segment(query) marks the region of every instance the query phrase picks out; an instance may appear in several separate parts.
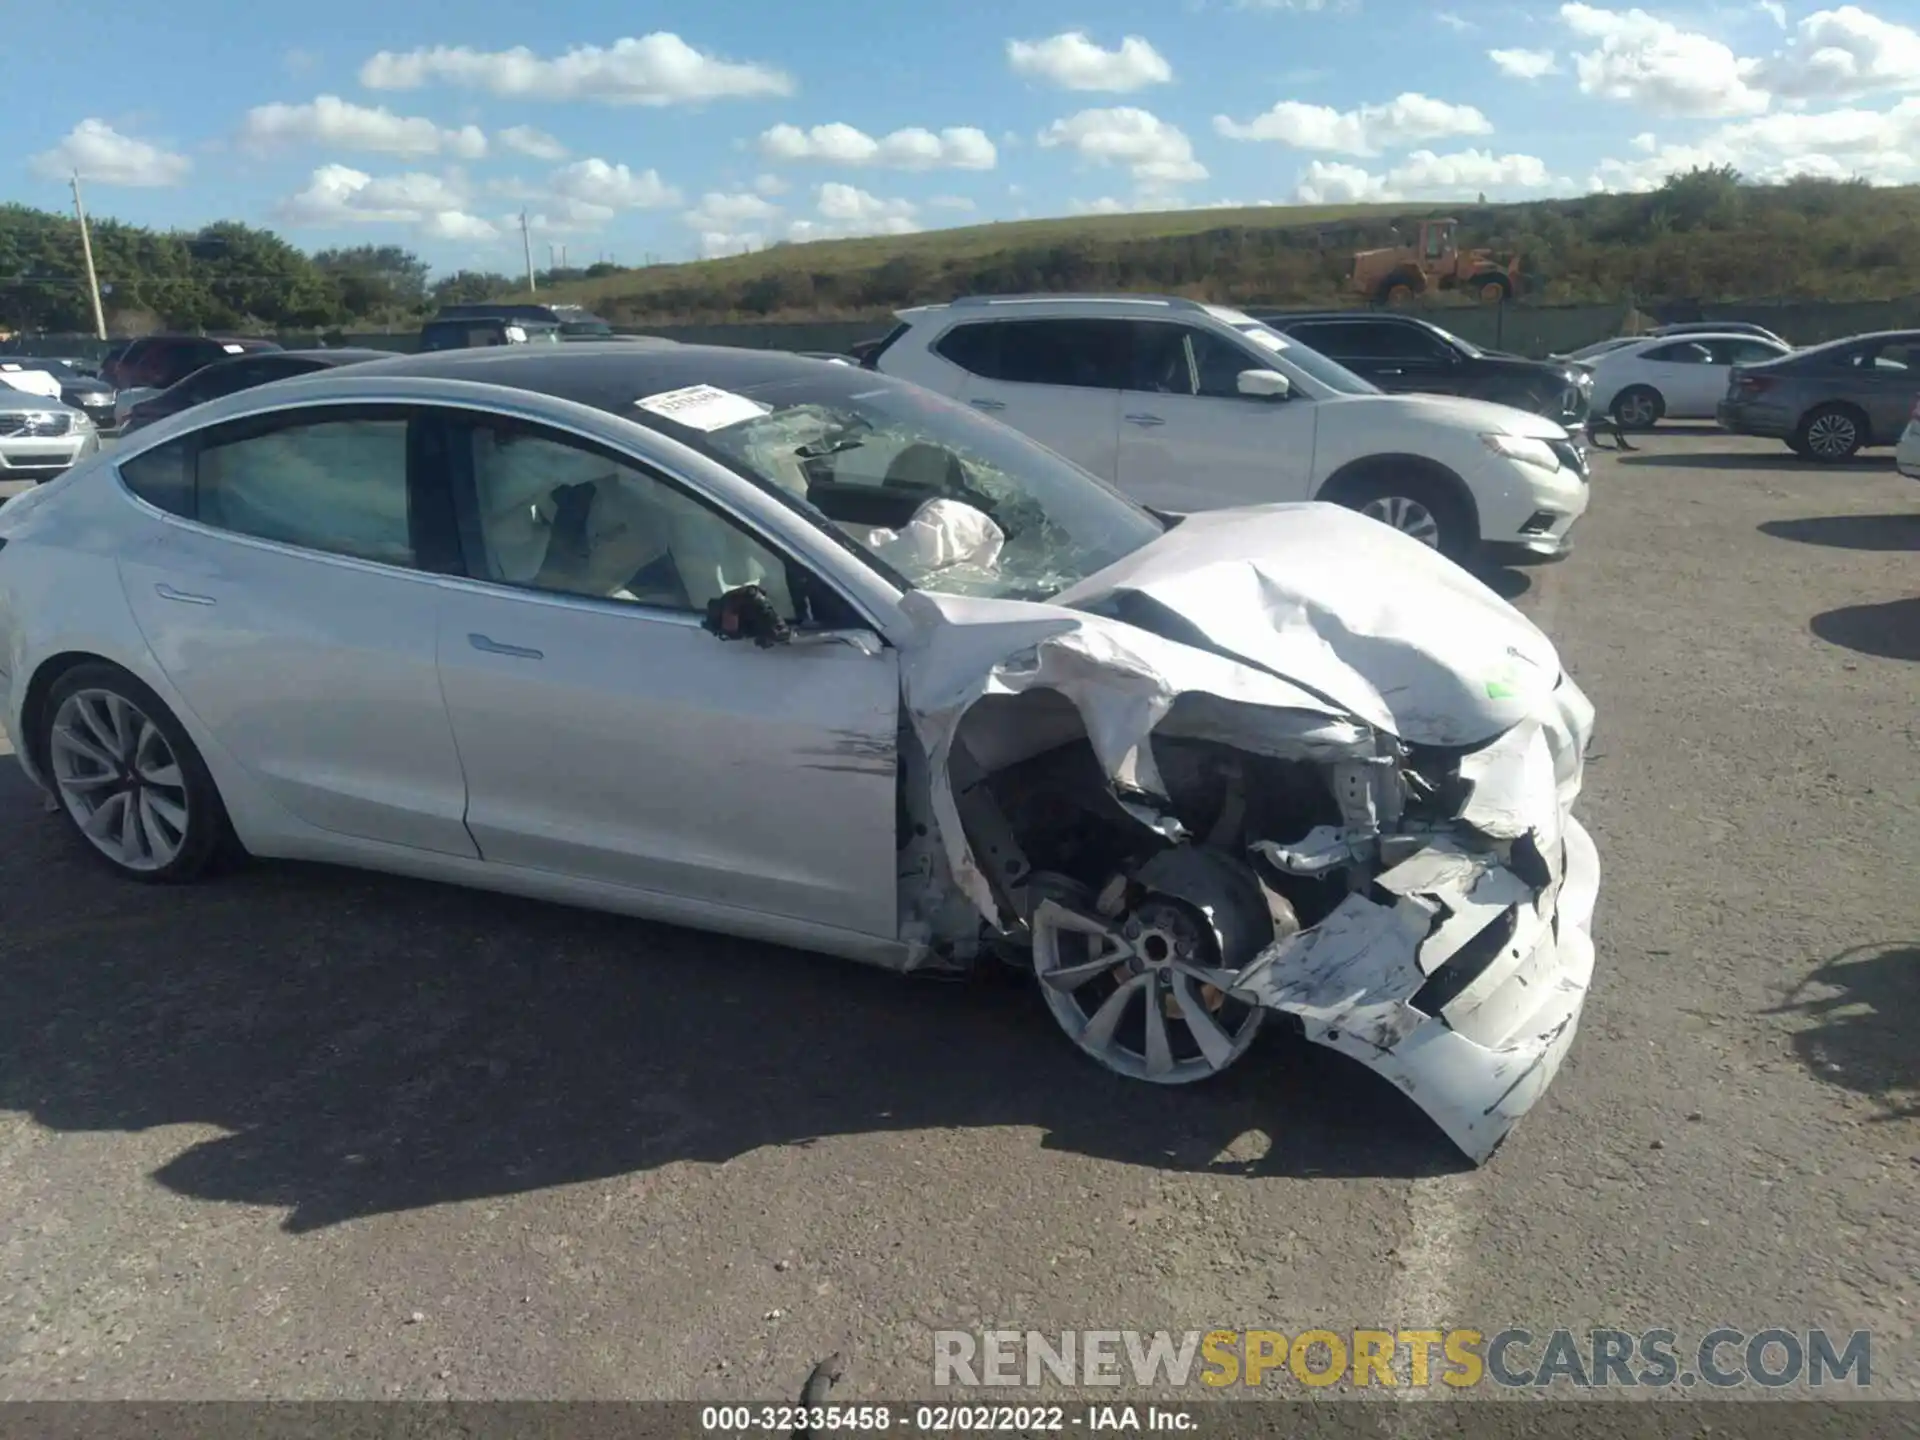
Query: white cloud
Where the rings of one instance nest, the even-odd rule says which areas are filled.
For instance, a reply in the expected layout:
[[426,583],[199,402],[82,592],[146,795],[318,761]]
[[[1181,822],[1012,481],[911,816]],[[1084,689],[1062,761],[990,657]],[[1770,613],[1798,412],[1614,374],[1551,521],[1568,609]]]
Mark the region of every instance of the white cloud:
[[1466,193],[1500,189],[1537,190],[1555,183],[1545,163],[1536,156],[1514,153],[1497,155],[1490,151],[1471,149],[1450,154],[1437,154],[1430,150],[1413,151],[1387,173],[1387,185],[1398,193],[1439,193],[1463,197]]
[[1873,93],[1920,89],[1920,33],[1910,27],[1883,20],[1850,4],[1831,10],[1823,10],[1800,20],[1789,43],[1762,68],[1761,78],[1776,94],[1793,99],[1849,99]]
[[835,122],[804,130],[789,124],[778,124],[759,136],[759,149],[768,159],[787,162],[810,161],[917,171],[946,168],[972,170],[993,169],[997,163],[997,148],[984,132],[974,127],[949,127],[937,133],[921,127],[902,128],[877,139],[850,125]]
[[778,196],[786,193],[790,187],[787,182],[777,175],[769,174],[763,174],[756,176],[753,184],[754,190],[762,196]]
[[1310,205],[1326,205],[1369,202],[1389,199],[1385,180],[1360,167],[1345,163],[1314,160],[1303,171],[1294,195],[1298,203]]
[[553,161],[567,158],[567,148],[552,136],[531,126],[520,125],[507,128],[499,132],[499,139],[508,149],[535,159]]
[[474,125],[446,130],[427,118],[399,116],[383,108],[362,106],[325,93],[306,104],[272,103],[251,108],[241,124],[240,143],[258,151],[293,144],[324,145],[336,149],[416,157],[446,153],[465,159],[483,158],[487,152],[486,135]]
[[548,59],[523,46],[496,52],[444,46],[398,53],[382,51],[365,62],[358,77],[365,87],[378,90],[414,89],[435,81],[485,90],[502,97],[556,101],[587,100],[610,104],[661,106],[731,98],[791,95],[795,84],[785,72],[763,63],[726,61],[691,47],[676,34],[658,31],[639,38],[621,38],[608,47],[581,45]]
[[1858,176],[1873,183],[1894,184],[1920,182],[1920,97],[1906,99],[1886,111],[1846,108],[1821,112],[1789,111],[1725,124],[1690,143],[1659,145],[1651,134],[1634,138],[1635,158],[1602,159],[1590,178],[1589,188],[1634,191],[1655,189],[1667,176],[1697,167],[1731,165],[1750,178],[1766,183],[1805,174],[1840,179]]
[[1580,3],[1563,4],[1558,14],[1565,25],[1593,47],[1573,56],[1581,92],[1631,103],[1664,115],[1711,118],[1756,114],[1768,108],[1769,94],[1755,82],[1761,61],[1739,57],[1725,44],[1701,33],[1684,30],[1639,8],[1616,12]]
[[1785,7],[1779,0],[1758,0],[1756,7],[1770,18],[1781,29],[1786,29],[1788,24]]
[[682,220],[699,234],[701,253],[708,258],[764,248],[767,236],[766,225],[779,217],[782,208],[751,192],[707,192],[696,206],[683,214]]
[[471,240],[492,238],[498,233],[492,224],[466,211],[467,196],[461,188],[442,177],[424,173],[408,173],[378,178],[341,164],[329,164],[313,170],[307,187],[278,206],[279,219],[294,227],[329,228],[371,224],[410,225],[431,238]]
[[1070,147],[1086,160],[1102,165],[1123,164],[1129,167],[1135,180],[1144,184],[1176,184],[1207,179],[1209,171],[1194,157],[1190,140],[1179,128],[1140,108],[1088,109],[1054,122],[1038,135],[1041,148]]
[[1116,50],[1105,50],[1082,31],[1067,31],[1040,41],[1008,41],[1007,48],[1008,63],[1016,73],[1073,91],[1105,91],[1125,93],[1172,81],[1173,74],[1170,64],[1144,37],[1127,35]]
[[882,226],[890,222],[909,219],[916,213],[915,204],[902,199],[886,200],[855,187],[837,182],[829,182],[820,186],[817,195],[817,209],[824,218],[845,224]]
[[1413,151],[1382,175],[1348,163],[1313,161],[1303,170],[1294,196],[1298,203],[1321,205],[1386,202],[1418,197],[1463,199],[1484,191],[1542,191],[1550,188],[1573,189],[1571,181],[1553,177],[1544,162],[1536,156],[1471,149],[1442,155],[1426,149]]
[[973,212],[977,207],[974,201],[968,197],[951,195],[936,195],[926,203],[932,208],[968,213]]
[[1233,0],[1233,8],[1306,12],[1320,12],[1328,9],[1349,10],[1358,8],[1358,0]]
[[1503,74],[1515,79],[1532,80],[1559,73],[1560,69],[1553,49],[1492,49],[1487,52],[1489,58]]
[[706,231],[739,229],[746,224],[761,224],[780,215],[780,207],[751,192],[708,192],[682,218],[691,228]]
[[104,120],[86,117],[52,148],[31,158],[30,168],[44,178],[63,179],[76,172],[84,179],[103,184],[139,187],[165,187],[183,183],[191,169],[191,161],[185,156],[118,132]]
[[1222,114],[1214,119],[1215,130],[1226,138],[1249,141],[1275,141],[1299,149],[1365,156],[1418,141],[1492,133],[1492,125],[1478,109],[1407,92],[1384,104],[1365,104],[1351,111],[1293,101],[1283,101],[1243,125]]
[[1478,28],[1475,23],[1456,13],[1448,11],[1440,11],[1435,14],[1434,18],[1437,23],[1457,33],[1467,33]]
[[554,171],[549,179],[548,188],[552,195],[612,210],[662,208],[679,204],[682,198],[679,191],[663,182],[655,170],[649,169],[635,173],[624,164],[612,164],[598,157],[580,160]]

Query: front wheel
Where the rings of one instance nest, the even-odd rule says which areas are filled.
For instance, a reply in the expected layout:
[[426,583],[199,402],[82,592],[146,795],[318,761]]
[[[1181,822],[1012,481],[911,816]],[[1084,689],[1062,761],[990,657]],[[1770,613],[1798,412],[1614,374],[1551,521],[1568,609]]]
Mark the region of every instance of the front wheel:
[[1477,539],[1469,512],[1447,486],[1425,474],[1389,472],[1385,468],[1331,486],[1325,497],[1387,525],[1457,561],[1471,552]]
[[39,745],[61,807],[91,849],[123,877],[151,883],[185,882],[199,877],[220,850],[228,832],[228,818],[209,771],[181,725],[151,688],[115,665],[96,663],[77,666],[57,679],[46,701]]

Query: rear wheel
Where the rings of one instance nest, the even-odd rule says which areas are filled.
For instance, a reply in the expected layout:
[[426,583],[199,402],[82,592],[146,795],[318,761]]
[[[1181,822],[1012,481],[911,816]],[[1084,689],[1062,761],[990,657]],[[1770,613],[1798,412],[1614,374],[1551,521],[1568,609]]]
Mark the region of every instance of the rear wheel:
[[1494,305],[1504,303],[1510,296],[1510,285],[1505,276],[1496,274],[1477,276],[1471,284],[1480,303]]
[[192,741],[158,695],[128,672],[105,662],[79,665],[57,679],[46,699],[38,743],[61,806],[89,847],[123,877],[151,883],[186,882],[198,877],[222,849],[230,824],[214,782]]
[[1632,386],[1620,393],[1612,402],[1611,411],[1614,420],[1623,430],[1642,431],[1652,430],[1664,414],[1664,398],[1658,391],[1646,386]]
[[1383,523],[1457,561],[1470,554],[1478,537],[1469,510],[1451,486],[1440,479],[1416,470],[1391,467],[1385,463],[1342,479],[1326,491],[1323,497]]
[[1792,442],[1796,452],[1819,462],[1832,463],[1851,459],[1866,442],[1866,428],[1859,413],[1844,405],[1830,404],[1817,407],[1804,418]]

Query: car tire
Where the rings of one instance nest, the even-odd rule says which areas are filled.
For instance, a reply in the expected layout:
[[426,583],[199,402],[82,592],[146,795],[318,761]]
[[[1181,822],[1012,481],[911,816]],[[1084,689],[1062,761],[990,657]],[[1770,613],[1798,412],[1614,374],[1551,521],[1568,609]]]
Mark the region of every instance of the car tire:
[[92,661],[68,670],[54,682],[43,703],[35,745],[60,807],[90,851],[122,878],[153,884],[186,883],[198,878],[225,852],[237,848],[225,806],[205,762],[177,718],[153,690],[120,666]]
[[1627,388],[1614,397],[1610,407],[1610,412],[1616,424],[1623,430],[1641,432],[1653,430],[1665,413],[1664,397],[1652,387],[1636,385]]
[[1850,405],[1830,403],[1816,407],[1804,416],[1791,442],[1796,453],[1820,463],[1839,463],[1852,459],[1867,441],[1866,419]]
[[1414,468],[1383,462],[1350,473],[1323,490],[1321,498],[1362,513],[1420,541],[1458,563],[1471,555],[1479,539],[1471,511],[1448,481]]

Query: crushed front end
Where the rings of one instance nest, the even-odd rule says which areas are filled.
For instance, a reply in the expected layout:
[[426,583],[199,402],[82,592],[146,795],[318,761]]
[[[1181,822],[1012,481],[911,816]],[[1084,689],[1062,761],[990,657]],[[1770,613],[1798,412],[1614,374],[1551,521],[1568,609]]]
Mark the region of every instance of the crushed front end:
[[[1286,1015],[1306,1038],[1350,1056],[1404,1090],[1476,1164],[1484,1161],[1542,1094],[1569,1050],[1592,975],[1599,866],[1593,843],[1573,816],[1595,715],[1546,642],[1509,611],[1465,627],[1430,596],[1418,614],[1447,633],[1476,635],[1471,652],[1452,657],[1396,610],[1357,635],[1351,612],[1268,606],[1263,617],[1302,662],[1289,674],[1236,648],[1171,617],[920,596],[926,643],[908,654],[904,683],[918,751],[902,873],[903,934],[918,937],[920,963],[941,963],[983,946],[1032,969],[1062,1031],[1108,1070],[1155,1084],[1185,1084],[1222,1072],[1248,1051],[1264,1019]],[[1349,654],[1379,677],[1367,692]],[[1397,719],[1382,696],[1405,701]]]

